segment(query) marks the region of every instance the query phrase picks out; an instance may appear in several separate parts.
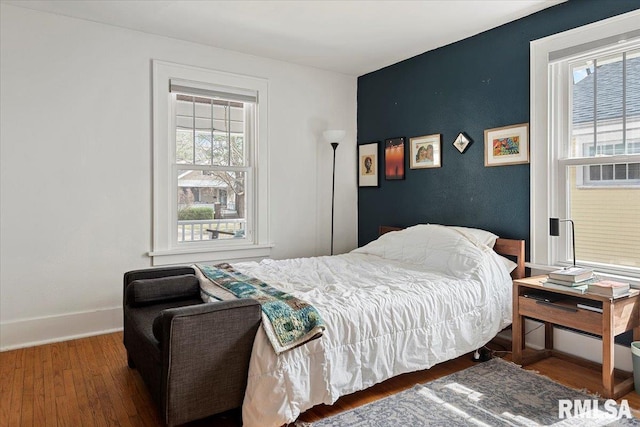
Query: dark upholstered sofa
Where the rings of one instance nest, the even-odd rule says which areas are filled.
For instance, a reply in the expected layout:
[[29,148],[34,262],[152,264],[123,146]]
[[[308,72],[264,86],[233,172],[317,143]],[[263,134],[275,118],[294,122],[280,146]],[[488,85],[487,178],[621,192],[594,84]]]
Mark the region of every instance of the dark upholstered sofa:
[[128,365],[138,370],[157,405],[164,421],[171,426],[202,418],[241,406],[246,386],[249,360],[255,335],[261,320],[260,305],[252,299],[241,299],[211,303],[203,303],[200,297],[198,280],[191,267],[168,267],[131,271],[124,274],[123,308],[124,312],[124,345],[127,351]]

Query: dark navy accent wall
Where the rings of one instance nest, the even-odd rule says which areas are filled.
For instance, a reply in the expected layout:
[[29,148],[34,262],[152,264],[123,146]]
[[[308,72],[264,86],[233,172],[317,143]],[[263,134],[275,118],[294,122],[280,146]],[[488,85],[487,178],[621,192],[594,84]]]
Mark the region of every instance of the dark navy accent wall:
[[[358,145],[380,140],[379,153],[381,164],[380,188],[364,187],[358,191],[359,246],[376,238],[379,225],[407,226],[427,222],[484,228],[506,238],[526,239],[528,254],[530,211],[530,165],[484,167],[484,129],[529,122],[529,42],[533,40],[640,8],[640,0],[572,0],[450,45],[434,50],[360,77],[358,81]],[[409,165],[409,137],[442,133],[442,168],[410,170]],[[407,137],[405,172],[405,181],[385,181],[383,171],[384,139],[400,136]],[[464,132],[474,141],[463,155],[451,145],[459,132]]]

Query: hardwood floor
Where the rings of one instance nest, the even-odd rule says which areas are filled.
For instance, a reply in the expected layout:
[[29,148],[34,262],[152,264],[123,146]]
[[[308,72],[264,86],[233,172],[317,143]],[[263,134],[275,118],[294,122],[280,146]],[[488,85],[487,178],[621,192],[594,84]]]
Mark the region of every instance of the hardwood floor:
[[[121,332],[93,337],[4,352],[0,353],[0,426],[160,426],[162,422],[141,378],[136,371],[128,368]],[[300,420],[311,422],[398,392],[419,383],[430,381],[473,365],[469,354],[426,370],[399,376],[366,390],[341,398],[333,406],[319,405],[301,415]],[[527,367],[570,387],[595,389],[600,380],[600,372],[562,359],[550,358]],[[199,426],[233,427],[241,425],[239,410],[189,424],[190,427]],[[634,410],[640,410],[640,395],[632,392],[623,397]]]

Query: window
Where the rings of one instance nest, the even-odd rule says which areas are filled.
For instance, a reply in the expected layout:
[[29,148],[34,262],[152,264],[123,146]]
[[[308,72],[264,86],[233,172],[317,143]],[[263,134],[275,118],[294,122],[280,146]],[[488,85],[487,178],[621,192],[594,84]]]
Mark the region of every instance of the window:
[[192,95],[189,87],[171,83],[171,100],[175,126],[175,163],[177,190],[177,243],[222,239],[246,239],[251,237],[252,227],[247,221],[247,178],[252,172],[249,153],[255,126],[255,96],[240,100],[232,94]]
[[636,11],[571,31],[532,42],[532,133],[531,177],[532,189],[532,263],[542,265],[566,265],[572,261],[570,227],[565,228],[566,233],[558,238],[548,237],[548,217],[571,218],[575,224],[576,259],[579,263],[601,271],[640,278],[640,29],[637,23],[640,16]]
[[[587,158],[633,154],[640,154],[640,50],[633,50],[634,42],[614,45],[599,53],[587,53],[572,61],[566,60],[572,80],[570,96],[571,137],[567,155],[563,158]],[[591,164],[576,171],[576,189],[592,187],[618,187],[627,186],[636,187],[640,185],[640,163],[619,162],[604,164]],[[618,52],[613,54],[606,52],[613,50]]]
[[154,238],[152,255],[155,265],[183,262],[208,261],[261,257],[269,254],[268,236],[266,126],[267,85],[264,80],[214,71],[154,61]]

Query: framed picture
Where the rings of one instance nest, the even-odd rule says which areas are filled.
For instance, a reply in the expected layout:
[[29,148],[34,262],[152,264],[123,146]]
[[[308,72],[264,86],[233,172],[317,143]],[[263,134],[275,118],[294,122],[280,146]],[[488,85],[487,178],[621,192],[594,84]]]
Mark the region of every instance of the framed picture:
[[402,180],[405,176],[404,165],[405,137],[398,137],[385,140],[385,179],[390,180]]
[[471,145],[472,141],[464,132],[460,132],[452,144],[461,154],[465,152],[470,145]]
[[528,123],[514,125],[491,129],[484,130],[485,148],[485,166],[497,166],[529,163]]
[[410,169],[435,168],[441,167],[441,134],[434,134],[432,135],[420,136],[410,138]]
[[358,183],[359,187],[379,187],[378,169],[379,167],[378,152],[378,142],[373,143],[358,145]]

